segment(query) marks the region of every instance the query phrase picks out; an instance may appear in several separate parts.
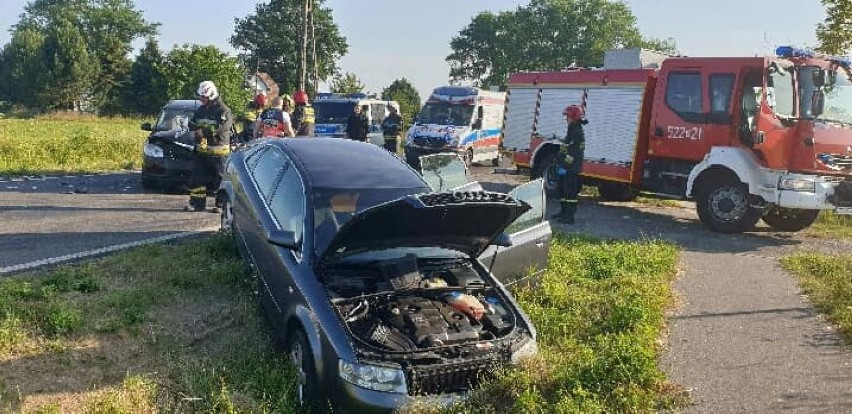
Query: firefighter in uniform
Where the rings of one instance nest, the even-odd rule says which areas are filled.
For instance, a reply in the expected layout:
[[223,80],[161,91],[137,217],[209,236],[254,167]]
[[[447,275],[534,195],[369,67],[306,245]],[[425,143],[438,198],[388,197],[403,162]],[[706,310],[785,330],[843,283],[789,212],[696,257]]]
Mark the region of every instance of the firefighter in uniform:
[[361,106],[356,104],[353,109],[353,111],[349,116],[347,120],[346,134],[349,139],[356,140],[362,142],[367,142],[369,127],[369,121],[363,112]]
[[400,154],[400,133],[403,129],[403,121],[396,103],[392,102],[387,102],[387,108],[390,113],[382,122],[381,126],[382,126],[384,141],[384,148],[388,151],[394,154]]
[[[194,131],[196,144],[192,162],[192,174],[189,182],[190,194],[189,205],[183,208],[187,211],[204,211],[206,207],[207,190],[217,190],[223,176],[226,159],[230,152],[230,143],[232,134],[233,120],[232,113],[222,100],[214,83],[210,81],[204,81],[199,84],[197,94],[202,104],[195,112],[189,124],[190,130]],[[218,206],[212,210],[218,212]]]
[[255,136],[258,138],[286,138],[294,136],[289,113],[286,110],[286,98],[278,96],[272,100],[272,106],[261,113],[257,119],[255,126]]
[[563,197],[560,201],[560,211],[557,217],[557,221],[568,224],[573,224],[578,202],[578,196],[582,186],[580,175],[584,160],[585,138],[583,127],[587,122],[584,118],[584,112],[582,107],[577,105],[570,105],[564,109],[563,113],[568,123],[567,133],[557,157],[556,174],[560,179]]
[[314,136],[315,114],[314,110],[309,102],[307,92],[300,90],[293,93],[293,99],[296,106],[292,115],[292,125],[297,137],[298,136]]

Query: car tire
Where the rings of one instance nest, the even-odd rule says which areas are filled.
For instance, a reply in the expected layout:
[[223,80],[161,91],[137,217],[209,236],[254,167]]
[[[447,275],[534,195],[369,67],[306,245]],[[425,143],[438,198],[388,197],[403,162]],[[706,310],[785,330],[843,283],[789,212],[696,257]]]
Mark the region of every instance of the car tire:
[[226,198],[221,201],[220,212],[220,227],[219,232],[223,234],[228,235],[233,237],[234,233],[234,223],[233,208],[231,202]]
[[788,208],[774,207],[767,212],[762,218],[765,223],[777,231],[786,232],[797,232],[806,229],[815,222],[819,215],[820,210],[812,210]]
[[564,193],[564,189],[562,185],[562,181],[554,174],[554,170],[556,163],[556,152],[545,156],[536,167],[535,173],[533,178],[542,178],[547,197],[553,199],[560,199]]
[[492,166],[495,167],[499,167],[500,165],[500,157],[498,154],[498,156],[492,159],[491,162]]
[[288,357],[293,364],[297,374],[296,399],[301,408],[311,410],[316,408],[320,405],[321,395],[318,384],[313,355],[305,333],[301,328],[295,328],[289,333],[286,348]]
[[606,182],[608,183],[602,183],[598,185],[599,198],[604,201],[623,202],[627,202],[635,200],[638,196],[639,192],[628,185],[629,184]]
[[712,231],[723,233],[740,233],[752,228],[760,218],[761,210],[750,205],[748,187],[738,180],[729,177],[712,179],[703,184],[699,189],[696,201],[698,215],[701,222]]

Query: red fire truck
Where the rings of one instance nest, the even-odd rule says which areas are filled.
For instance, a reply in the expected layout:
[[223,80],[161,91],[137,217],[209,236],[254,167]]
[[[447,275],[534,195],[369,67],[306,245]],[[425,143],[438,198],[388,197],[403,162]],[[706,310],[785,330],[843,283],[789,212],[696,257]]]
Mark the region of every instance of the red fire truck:
[[630,201],[641,191],[664,197],[695,200],[700,221],[713,231],[729,233],[747,231],[760,219],[779,231],[798,231],[811,225],[821,210],[833,210],[840,214],[852,215],[852,85],[849,58],[818,56],[810,51],[780,46],[773,57],[670,57],[660,60],[656,68],[643,67],[641,60],[631,69],[609,67],[555,72],[519,73],[510,76],[502,144],[517,166],[528,168],[533,176],[544,176],[551,196],[560,192],[552,169],[567,126],[561,111],[566,105],[579,104],[586,108],[586,147],[583,180],[586,185],[597,185],[601,198],[613,201]]

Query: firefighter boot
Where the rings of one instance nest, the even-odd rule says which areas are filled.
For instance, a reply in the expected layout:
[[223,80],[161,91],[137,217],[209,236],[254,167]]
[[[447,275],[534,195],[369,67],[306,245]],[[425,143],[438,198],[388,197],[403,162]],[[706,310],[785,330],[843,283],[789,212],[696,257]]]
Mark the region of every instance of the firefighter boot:
[[556,218],[558,222],[566,224],[574,224],[574,218],[577,207],[577,200],[561,200],[560,203],[560,211]]
[[190,189],[190,198],[189,205],[185,206],[184,209],[186,211],[193,211],[198,212],[206,210],[206,187],[198,187]]

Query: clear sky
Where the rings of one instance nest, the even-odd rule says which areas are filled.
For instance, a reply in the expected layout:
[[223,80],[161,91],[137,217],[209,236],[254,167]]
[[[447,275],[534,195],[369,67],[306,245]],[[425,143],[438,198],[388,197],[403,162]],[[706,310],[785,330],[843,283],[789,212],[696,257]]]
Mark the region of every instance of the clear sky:
[[[332,9],[335,21],[350,45],[349,52],[339,63],[342,70],[355,73],[366,85],[369,91],[378,93],[395,79],[405,77],[412,81],[424,100],[431,88],[447,83],[449,67],[444,59],[450,52],[449,42],[478,12],[510,10],[529,2],[516,0],[365,0],[325,0],[325,6]],[[725,56],[762,54],[780,44],[815,45],[815,26],[826,17],[819,0],[626,0],[636,17],[640,31],[644,36],[675,39],[680,53],[691,56]],[[255,2],[243,0],[135,0],[148,20],[161,23],[159,40],[162,47],[169,49],[175,44],[191,43],[212,44],[232,53],[228,40],[233,31],[233,19],[253,12]],[[8,30],[17,20],[27,0],[2,0],[0,6],[0,44],[8,43]]]

